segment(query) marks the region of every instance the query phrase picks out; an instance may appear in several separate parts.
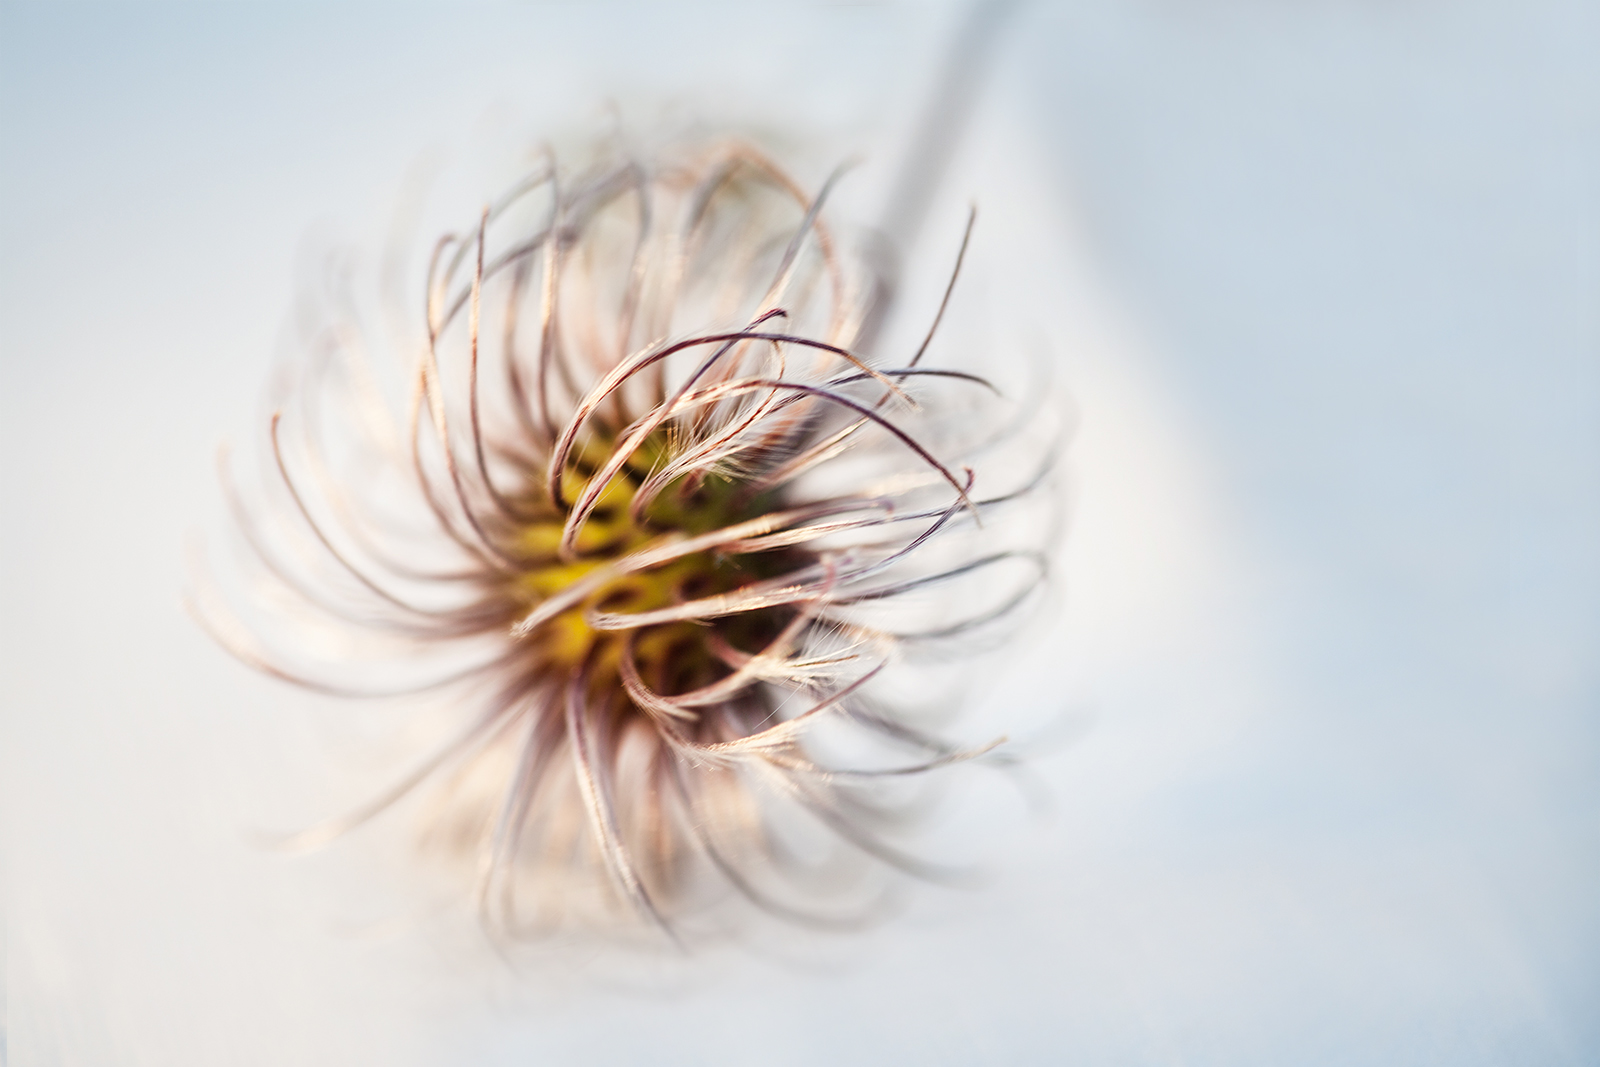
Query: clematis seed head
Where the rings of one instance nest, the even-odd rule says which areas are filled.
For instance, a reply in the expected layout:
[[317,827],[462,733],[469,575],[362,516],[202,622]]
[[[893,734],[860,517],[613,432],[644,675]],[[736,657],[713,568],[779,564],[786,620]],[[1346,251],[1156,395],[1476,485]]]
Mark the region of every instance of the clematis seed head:
[[377,359],[371,331],[351,315],[330,315],[267,428],[268,479],[251,494],[224,480],[262,597],[248,622],[208,585],[195,598],[196,613],[228,650],[258,669],[316,691],[352,698],[431,698],[455,721],[457,734],[385,794],[307,837],[325,841],[419,789],[428,791],[434,839],[474,864],[477,905],[490,928],[514,936],[580,923],[703,924],[738,897],[799,921],[843,922],[866,859],[925,874],[936,872],[900,847],[881,790],[912,775],[995,752],[941,741],[898,699],[892,671],[926,654],[944,660],[981,635],[1011,627],[1044,581],[1054,447],[1038,433],[1040,405],[1007,399],[982,375],[925,363],[944,302],[919,349],[868,353],[893,287],[829,228],[824,204],[754,146],[734,141],[683,146],[649,161],[609,156],[575,173],[550,160],[434,248],[400,362]]

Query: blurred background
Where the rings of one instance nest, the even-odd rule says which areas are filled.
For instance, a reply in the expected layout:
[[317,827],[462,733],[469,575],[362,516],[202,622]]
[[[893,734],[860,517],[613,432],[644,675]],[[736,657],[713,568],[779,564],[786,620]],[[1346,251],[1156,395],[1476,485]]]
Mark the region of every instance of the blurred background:
[[217,528],[216,444],[249,439],[307,262],[329,247],[377,248],[408,174],[443,159],[469,175],[449,210],[467,220],[506,177],[507,146],[599,127],[610,105],[636,127],[685,119],[780,132],[812,181],[851,151],[868,157],[852,207],[869,216],[883,160],[903,151],[965,13],[947,4],[15,4],[0,5],[0,282],[3,435],[5,1008],[11,1064],[658,1063],[1586,1064],[1600,1062],[1600,224],[1600,11],[1582,0],[1187,0],[1092,0],[1019,6],[1008,15],[924,232],[929,279],[943,272],[970,199],[981,205],[971,296],[1002,335],[1041,340],[1082,423],[1071,449],[1076,498],[1059,614],[974,699],[984,722],[1069,709],[1074,735],[1037,763],[1055,812],[1038,823],[996,801],[992,883],[972,893],[927,888],[887,927],[817,954],[728,949],[647,982],[503,965],[463,921],[417,915],[404,825],[378,826],[313,857],[286,859],[252,845],[249,832],[342,811],[384,775],[351,782],[339,710],[253,676],[210,644],[180,609],[188,538]]

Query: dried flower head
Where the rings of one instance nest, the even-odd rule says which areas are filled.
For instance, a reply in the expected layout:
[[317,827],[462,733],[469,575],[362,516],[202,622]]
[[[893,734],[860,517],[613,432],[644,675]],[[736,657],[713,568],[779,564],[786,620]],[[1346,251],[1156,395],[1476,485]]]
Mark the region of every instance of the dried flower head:
[[[353,697],[429,692],[446,700],[461,732],[393,790],[327,831],[347,829],[425,782],[434,783],[434,839],[476,859],[478,902],[489,925],[513,933],[629,914],[670,926],[729,887],[777,914],[826,919],[861,855],[913,870],[926,869],[896,845],[881,783],[984,753],[934,738],[888,683],[920,650],[941,657],[1005,623],[1034,594],[1047,567],[1038,523],[1007,534],[1004,510],[1024,509],[1047,479],[1054,451],[1024,431],[1038,421],[977,374],[923,365],[944,303],[918,350],[870,360],[855,348],[875,329],[887,286],[823,222],[822,205],[763,154],[740,142],[691,147],[654,161],[610,160],[573,176],[551,161],[433,251],[407,398],[389,397],[354,325],[335,321],[269,427],[273,498],[264,509],[229,487],[240,527],[275,601],[293,612],[324,664],[296,664],[210,601],[198,612],[228,649],[259,669],[319,691]],[[362,687],[374,662],[391,684]]]

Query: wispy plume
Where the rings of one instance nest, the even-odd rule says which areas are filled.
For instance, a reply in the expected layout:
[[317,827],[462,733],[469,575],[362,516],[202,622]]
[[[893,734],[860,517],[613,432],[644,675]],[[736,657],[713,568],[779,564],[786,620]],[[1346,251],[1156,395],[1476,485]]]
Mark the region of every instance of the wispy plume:
[[[1045,528],[1028,505],[1049,489],[1054,450],[1038,436],[1038,409],[1004,397],[985,377],[928,361],[973,232],[971,217],[937,314],[916,350],[871,360],[852,350],[884,287],[825,222],[827,186],[812,196],[752,145],[731,141],[678,148],[652,160],[610,157],[572,174],[552,159],[432,250],[406,392],[384,388],[392,367],[373,359],[357,322],[330,323],[267,431],[274,485],[227,494],[274,612],[246,625],[203,585],[196,612],[228,650],[257,669],[318,692],[356,698],[434,695],[460,723],[458,736],[371,804],[307,835],[305,844],[335,836],[427,785],[435,841],[475,862],[478,907],[491,929],[515,936],[568,925],[644,920],[672,930],[727,888],[773,913],[814,922],[852,922],[862,855],[929,876],[940,873],[901,848],[884,783],[990,752],[943,742],[901,709],[886,671],[929,652],[941,658],[1010,625],[1046,577]],[[817,847],[814,828],[823,827],[845,847]],[[1005,532],[1008,513],[1021,510],[1024,533]],[[298,635],[299,655],[276,646]]]

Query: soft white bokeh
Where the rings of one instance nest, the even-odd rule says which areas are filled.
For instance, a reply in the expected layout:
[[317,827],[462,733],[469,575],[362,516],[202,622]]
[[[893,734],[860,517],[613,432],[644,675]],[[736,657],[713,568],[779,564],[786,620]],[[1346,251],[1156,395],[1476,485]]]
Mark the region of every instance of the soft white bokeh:
[[[504,175],[492,145],[585,130],[614,99],[627,119],[683,114],[783,130],[832,152],[898,152],[956,16],[952,8],[745,6],[10,6],[0,13],[0,357],[4,357],[4,782],[8,1047],[13,1064],[419,1063],[1591,1063],[1600,1052],[1600,418],[1600,21],[1585,4],[1104,2],[1022,8],[931,218],[912,289],[935,292],[970,198],[983,212],[966,293],[973,336],[987,323],[1012,351],[1043,341],[1082,420],[1071,450],[1076,497],[1060,620],[985,681],[974,719],[1039,724],[1064,709],[1080,732],[1038,765],[1055,796],[1055,816],[1033,825],[1006,796],[972,787],[998,875],[979,892],[921,889],[910,912],[881,931],[807,955],[726,951],[634,993],[599,966],[512,973],[459,921],[426,911],[438,894],[410,861],[405,821],[393,819],[313,857],[286,859],[251,845],[252,829],[303,824],[361,798],[394,764],[359,747],[382,717],[308,700],[232,664],[181,613],[185,538],[216,524],[215,443],[248,437],[306,255],[341,235],[371,251],[405,180],[427,153],[464,165],[463,219]],[[870,210],[876,172],[870,159],[849,208]]]

